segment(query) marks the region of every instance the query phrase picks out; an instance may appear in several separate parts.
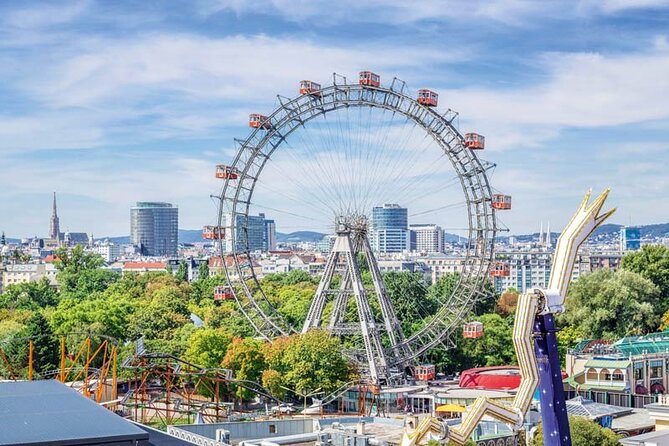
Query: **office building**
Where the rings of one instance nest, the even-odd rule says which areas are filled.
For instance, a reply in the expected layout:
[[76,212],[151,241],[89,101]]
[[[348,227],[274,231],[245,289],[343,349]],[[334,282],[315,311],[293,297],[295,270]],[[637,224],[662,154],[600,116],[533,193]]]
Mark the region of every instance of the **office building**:
[[159,202],[137,202],[135,206],[131,208],[131,242],[138,247],[142,255],[151,256],[176,256],[178,251],[178,208],[169,203]]
[[[225,214],[225,223],[226,233],[233,233],[235,243],[234,250],[238,252],[247,250],[251,252],[258,251],[265,252],[276,249],[276,233],[274,220],[267,220],[263,212],[256,216],[250,215],[236,214],[233,226],[231,214]],[[231,238],[226,238],[225,242],[226,252],[233,252],[233,244]]]
[[621,252],[632,251],[640,249],[641,241],[641,232],[639,227],[630,226],[628,227],[621,227],[620,232],[620,248]]
[[98,254],[108,263],[116,261],[117,259],[121,257],[121,246],[112,242],[108,240],[95,244],[92,248],[92,251]]
[[415,252],[424,253],[442,253],[444,249],[444,231],[440,226],[431,224],[416,224],[410,226],[410,250]]
[[375,252],[383,254],[388,253],[400,253],[409,250],[409,244],[408,215],[407,208],[400,207],[398,204],[385,204],[380,207],[374,207],[372,215],[371,240],[372,248]]
[[265,231],[265,235],[266,239],[264,242],[264,251],[272,251],[276,250],[277,246],[276,231],[276,225],[274,221],[268,219],[264,221],[266,226]]

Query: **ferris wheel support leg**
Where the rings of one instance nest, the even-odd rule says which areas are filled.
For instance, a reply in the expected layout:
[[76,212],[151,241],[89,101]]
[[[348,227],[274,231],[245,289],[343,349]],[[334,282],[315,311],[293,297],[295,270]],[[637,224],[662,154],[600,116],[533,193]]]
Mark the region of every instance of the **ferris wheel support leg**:
[[339,323],[344,321],[344,319],[348,305],[351,283],[347,271],[345,271],[341,280],[340,288],[334,303],[328,326],[328,330],[333,330]]
[[317,328],[320,324],[326,301],[327,292],[329,289],[339,257],[339,252],[333,250],[330,254],[327,261],[324,272],[310,307],[302,329],[302,335],[312,328]]
[[409,350],[403,347],[404,335],[400,323],[390,302],[388,296],[378,264],[372,252],[368,238],[365,237],[363,244],[363,252],[366,258],[368,266],[372,275],[372,279],[386,328],[394,355],[398,358],[405,358],[409,356]]
[[387,379],[388,371],[387,362],[381,342],[379,334],[362,280],[354,254],[350,237],[347,239],[349,248],[346,253],[348,274],[351,279],[352,288],[356,299],[359,321],[369,367],[369,373],[371,381],[376,385],[383,379]]

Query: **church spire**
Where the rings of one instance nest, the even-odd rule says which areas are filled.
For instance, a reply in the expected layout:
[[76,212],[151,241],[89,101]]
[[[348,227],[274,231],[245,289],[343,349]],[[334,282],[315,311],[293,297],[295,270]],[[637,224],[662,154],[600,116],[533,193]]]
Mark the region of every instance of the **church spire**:
[[538,240],[538,244],[540,247],[543,243],[544,238],[543,231],[543,221],[541,221],[540,226],[539,236]]
[[552,245],[552,238],[550,230],[550,221],[548,221],[547,226],[546,240],[545,242],[546,246],[550,248]]
[[60,237],[59,219],[57,214],[56,193],[55,191],[53,194],[52,215],[50,219],[49,232],[49,238],[51,239],[58,240]]

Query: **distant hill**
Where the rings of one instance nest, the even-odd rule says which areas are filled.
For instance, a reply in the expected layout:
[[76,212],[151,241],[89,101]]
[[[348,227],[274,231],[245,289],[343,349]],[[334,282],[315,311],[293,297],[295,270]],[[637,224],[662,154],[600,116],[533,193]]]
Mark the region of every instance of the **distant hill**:
[[[663,223],[661,224],[639,225],[642,239],[647,239],[669,237],[669,223]],[[620,230],[623,225],[615,224],[604,224],[595,230],[592,237],[596,239],[603,240],[615,238],[619,237]],[[514,235],[517,241],[524,242],[529,241],[533,239],[537,239],[539,234],[538,231],[530,234],[522,234]],[[560,233],[551,231],[551,235],[555,241],[560,234]],[[508,238],[508,236],[504,236],[499,239],[504,240]]]
[[278,242],[287,243],[312,242],[310,243],[321,241],[326,234],[318,232],[310,231],[296,231],[298,232],[286,233],[281,233],[277,232],[276,234]]
[[[283,233],[277,232],[277,241],[284,243],[317,242],[321,240],[326,234],[320,232],[310,231],[299,231],[290,233]],[[662,224],[640,225],[642,239],[669,237],[669,223],[660,223]],[[595,231],[593,235],[594,239],[604,240],[617,238],[622,225],[616,224],[604,224]],[[204,242],[201,230],[197,229],[190,230],[186,229],[179,229],[179,242],[188,244],[193,243]],[[101,240],[108,239],[114,243],[123,244],[130,244],[130,236],[118,236],[116,237],[106,237],[96,238],[96,240]],[[538,232],[527,234],[522,234],[514,235],[517,241],[522,242],[530,241],[538,238]],[[445,233],[445,242],[457,242],[460,238],[457,234]],[[7,238],[7,243],[20,243],[19,239],[11,238]],[[558,232],[552,232],[552,237],[555,241],[560,233]],[[508,240],[508,236],[500,236],[498,240],[503,241]]]

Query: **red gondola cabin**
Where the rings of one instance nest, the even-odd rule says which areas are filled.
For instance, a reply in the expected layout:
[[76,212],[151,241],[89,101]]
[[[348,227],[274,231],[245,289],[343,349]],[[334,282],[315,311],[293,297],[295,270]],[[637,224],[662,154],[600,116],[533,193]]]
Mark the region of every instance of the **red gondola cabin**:
[[359,81],[360,85],[375,87],[380,87],[380,76],[370,71],[361,71],[359,74]]
[[225,239],[225,230],[223,227],[210,225],[203,226],[203,238],[206,239],[212,240]]
[[219,301],[228,300],[234,299],[234,295],[230,286],[216,286],[214,290],[214,301],[219,302]]
[[234,179],[232,180],[238,179],[238,173],[237,169],[226,165],[220,164],[216,166],[216,171],[215,176],[219,179]]
[[464,137],[465,143],[465,147],[474,150],[483,150],[485,147],[485,136],[475,133],[466,133]]
[[434,380],[436,377],[436,370],[434,364],[425,364],[416,366],[415,371],[415,377],[417,380],[424,381]]
[[438,94],[428,89],[418,89],[418,96],[417,101],[421,104],[427,106],[433,107],[437,106],[438,102]]
[[466,323],[463,328],[463,337],[470,339],[477,339],[482,337],[484,333],[484,328],[482,323],[477,321],[471,321],[473,322]]
[[254,128],[259,128],[268,129],[273,128],[267,117],[263,115],[254,113],[249,115],[249,127]]
[[492,207],[496,209],[503,210],[507,210],[511,209],[511,196],[502,194],[493,194],[492,201]]
[[493,277],[506,277],[510,276],[510,266],[508,263],[500,262],[495,262],[491,269],[490,274]]
[[321,97],[321,85],[312,81],[308,80],[301,80],[300,85],[299,94],[305,94]]

